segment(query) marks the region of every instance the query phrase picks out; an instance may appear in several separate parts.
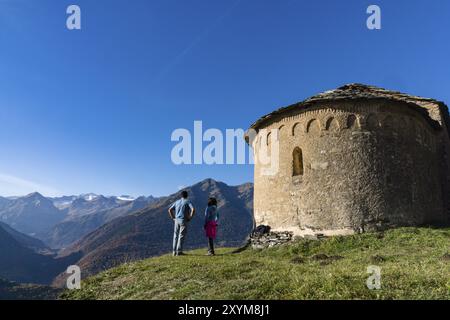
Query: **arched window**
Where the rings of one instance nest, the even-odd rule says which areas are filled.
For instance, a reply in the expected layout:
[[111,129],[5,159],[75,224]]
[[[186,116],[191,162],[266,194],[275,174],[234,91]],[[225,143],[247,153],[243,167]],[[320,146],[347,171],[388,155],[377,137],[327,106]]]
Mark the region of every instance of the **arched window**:
[[302,150],[298,147],[296,147],[293,152],[293,174],[291,175],[295,176],[293,177],[303,175],[304,170],[303,169],[303,159]]

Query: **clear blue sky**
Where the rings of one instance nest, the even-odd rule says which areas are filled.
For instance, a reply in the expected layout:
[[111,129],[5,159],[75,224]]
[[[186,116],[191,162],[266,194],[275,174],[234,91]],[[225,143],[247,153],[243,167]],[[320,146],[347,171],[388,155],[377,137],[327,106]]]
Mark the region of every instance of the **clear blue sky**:
[[[321,1],[279,0],[126,0],[0,0],[0,195],[24,194],[35,189],[46,194],[75,194],[93,192],[105,194],[164,195],[208,177],[234,184],[252,181],[253,169],[251,165],[195,166],[174,166],[169,157],[174,143],[170,141],[171,132],[177,128],[192,128],[194,120],[202,120],[207,128],[245,128],[260,116],[278,107],[296,102],[316,93],[352,82],[366,83],[439,99],[450,102],[450,0],[398,0],[394,1],[336,0]],[[82,8],[82,31],[68,31],[65,26],[67,6],[73,3]],[[366,7],[377,3],[382,9],[382,31],[369,31],[366,27]]]

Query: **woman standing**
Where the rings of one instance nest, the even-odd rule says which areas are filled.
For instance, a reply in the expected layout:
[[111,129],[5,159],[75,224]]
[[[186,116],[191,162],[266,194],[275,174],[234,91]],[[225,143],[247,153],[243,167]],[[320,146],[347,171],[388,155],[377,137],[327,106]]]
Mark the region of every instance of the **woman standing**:
[[208,255],[211,256],[215,255],[214,246],[214,239],[216,238],[219,215],[217,208],[217,199],[212,197],[208,199],[208,205],[205,211],[205,222],[204,227],[206,235],[208,239]]

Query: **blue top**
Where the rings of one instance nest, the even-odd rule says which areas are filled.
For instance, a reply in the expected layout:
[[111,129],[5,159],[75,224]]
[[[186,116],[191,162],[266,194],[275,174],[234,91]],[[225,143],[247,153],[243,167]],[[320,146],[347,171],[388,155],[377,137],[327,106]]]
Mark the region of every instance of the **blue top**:
[[217,209],[217,206],[213,205],[214,206],[208,206],[205,211],[205,223],[207,223],[211,221],[213,221],[217,222],[219,219],[219,213]]
[[175,218],[179,220],[183,220],[183,221],[189,216],[190,212],[194,208],[191,202],[187,199],[181,198],[173,203],[170,207],[169,210],[175,209]]

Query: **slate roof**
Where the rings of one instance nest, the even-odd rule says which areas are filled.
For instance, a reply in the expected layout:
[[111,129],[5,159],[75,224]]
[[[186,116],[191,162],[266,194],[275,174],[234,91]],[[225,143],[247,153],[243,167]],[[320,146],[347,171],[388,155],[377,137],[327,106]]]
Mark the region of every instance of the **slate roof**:
[[355,83],[351,83],[333,90],[327,91],[311,97],[303,101],[274,111],[262,117],[252,124],[251,128],[256,129],[276,116],[294,109],[299,108],[305,109],[320,102],[351,100],[369,100],[378,99],[398,101],[404,102],[423,114],[434,128],[441,128],[438,122],[431,119],[426,108],[427,105],[434,105],[443,106],[447,108],[444,103],[433,99],[414,96],[373,86]]

